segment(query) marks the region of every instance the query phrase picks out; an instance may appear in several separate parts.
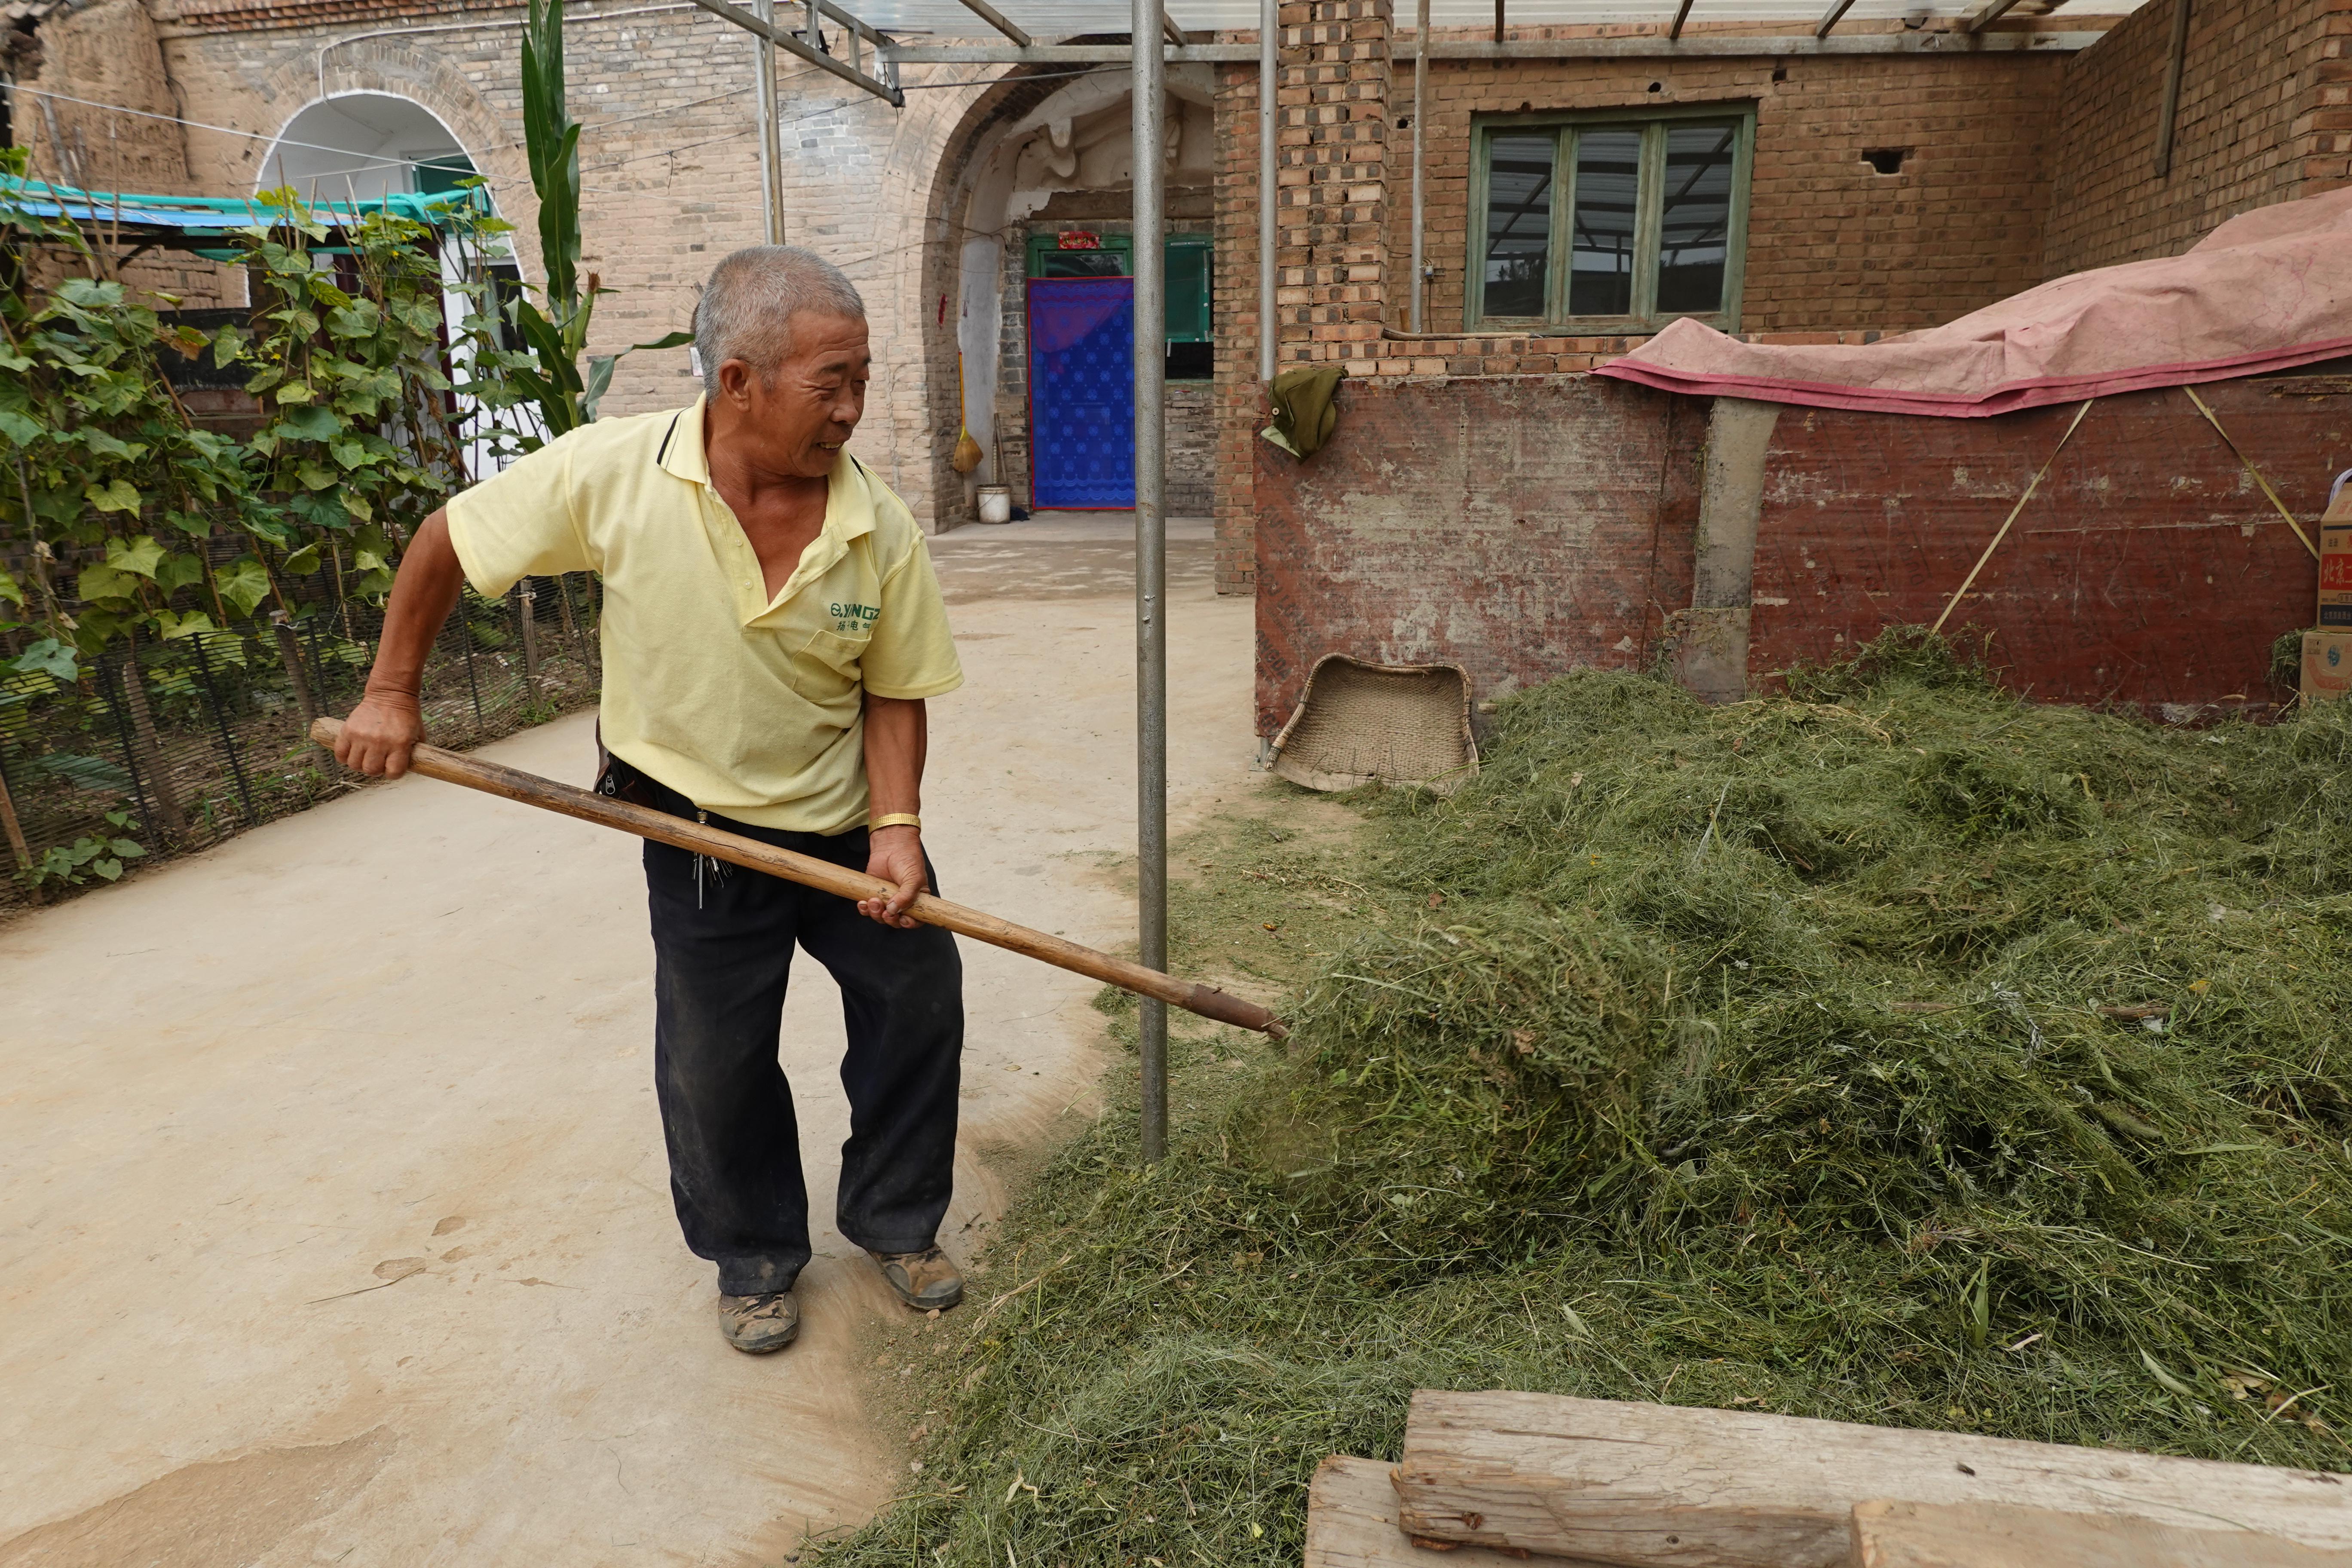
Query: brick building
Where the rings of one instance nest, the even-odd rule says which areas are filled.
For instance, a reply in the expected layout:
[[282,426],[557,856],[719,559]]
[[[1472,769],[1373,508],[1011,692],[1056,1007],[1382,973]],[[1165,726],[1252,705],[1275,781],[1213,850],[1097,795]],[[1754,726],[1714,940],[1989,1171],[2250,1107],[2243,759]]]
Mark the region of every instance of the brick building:
[[[1673,204],[1702,176],[1674,165],[1675,130],[1712,128],[1737,208],[1696,312],[1735,331],[1853,341],[1941,321],[2072,269],[2176,253],[2233,213],[2352,184],[2352,0],[2158,0],[2049,54],[1577,62],[1539,72],[1528,60],[1433,61],[1425,248],[1432,268],[1423,336],[1401,331],[1409,284],[1399,105],[1409,82],[1382,0],[1286,5],[1286,27],[1308,46],[1282,79],[1279,359],[1344,366],[1339,436],[1303,465],[1250,435],[1261,413],[1254,365],[1235,354],[1219,386],[1226,404],[1219,514],[1225,580],[1258,594],[1260,734],[1280,728],[1317,658],[1337,652],[1387,664],[1461,663],[1482,696],[1581,665],[1648,667],[1704,615],[1738,630],[1712,694],[1739,695],[1794,659],[1828,658],[1887,624],[1935,620],[2066,425],[2062,410],[1957,421],[1747,405],[1764,413],[1729,589],[1706,582],[1723,405],[1573,374],[1625,349],[1668,314],[1621,289],[1605,313],[1575,309],[1589,254],[1609,247],[1555,212],[1546,289],[1528,289],[1497,252],[1530,182],[1497,201],[1503,159],[1585,173],[1582,150],[1608,133],[1642,194],[1595,186],[1646,226],[1651,287],[1670,288]],[[1994,654],[2042,696],[2182,716],[2275,703],[2271,646],[2310,620],[2315,570],[2247,468],[2183,395],[2151,391],[2105,399],[2011,546],[1978,584],[1963,613],[1997,636]],[[2352,453],[2352,379],[2337,372],[2220,384],[2205,395],[2240,447],[2307,526]],[[1220,239],[1237,260],[1255,244],[1238,203]],[[1464,286],[1465,233],[1480,237],[1489,273]],[[1481,307],[1498,281],[1519,320],[1496,323]],[[1235,147],[1229,179],[1247,191],[1254,148]],[[2067,11],[2031,27],[2085,26]]]
[[[1171,502],[1218,516],[1223,587],[1249,592],[1258,574],[1255,519],[1286,503],[1259,440],[1257,213],[1270,196],[1279,216],[1276,329],[1282,363],[1341,363],[1356,402],[1412,383],[1572,374],[1683,312],[1747,333],[1874,333],[1938,323],[2070,268],[2175,249],[2231,212],[2343,182],[2352,143],[2343,54],[2352,0],[2195,0],[2185,44],[2168,179],[2150,170],[2177,0],[2026,0],[1979,35],[1961,27],[1979,0],[1864,4],[1819,40],[1820,0],[1697,0],[1678,39],[1667,37],[1675,0],[1558,0],[1510,26],[1506,46],[1443,8],[1432,37],[1425,124],[1423,334],[1410,334],[1412,41],[1387,0],[1292,0],[1281,8],[1277,188],[1259,191],[1255,32],[1224,30],[1178,54],[1169,71],[1171,270],[1191,316],[1171,322]],[[861,451],[936,528],[970,517],[970,486],[948,467],[960,427],[981,438],[985,479],[1031,499],[1032,282],[1124,267],[1132,158],[1123,70],[909,62],[899,110],[786,58],[780,77],[787,236],[836,259],[866,294],[880,353]],[[13,132],[51,172],[91,186],[226,194],[290,181],[329,195],[478,170],[517,231],[515,265],[535,277],[516,61],[521,7],[457,0],[39,0],[7,38]],[[751,39],[684,0],[583,0],[567,10],[572,110],[584,125],[586,261],[615,292],[599,305],[597,350],[648,339],[684,324],[710,261],[761,234]],[[627,360],[606,408],[626,413],[681,402],[694,391],[683,350]],[[237,287],[184,268],[159,280],[193,298]]]

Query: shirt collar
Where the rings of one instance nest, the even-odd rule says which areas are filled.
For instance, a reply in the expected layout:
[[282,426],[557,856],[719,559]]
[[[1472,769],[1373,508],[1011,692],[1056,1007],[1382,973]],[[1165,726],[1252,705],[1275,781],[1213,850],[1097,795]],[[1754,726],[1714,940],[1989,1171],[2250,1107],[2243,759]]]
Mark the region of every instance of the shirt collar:
[[[867,476],[845,447],[838,455],[829,479],[824,534],[844,542],[871,531],[876,528],[876,498]],[[716,492],[710,479],[705,440],[706,395],[675,416],[657,460],[663,471]]]

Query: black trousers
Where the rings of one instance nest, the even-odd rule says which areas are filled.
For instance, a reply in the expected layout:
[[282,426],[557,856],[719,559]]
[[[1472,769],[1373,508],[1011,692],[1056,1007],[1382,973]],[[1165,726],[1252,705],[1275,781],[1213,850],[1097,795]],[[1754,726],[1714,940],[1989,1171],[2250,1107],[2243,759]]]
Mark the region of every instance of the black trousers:
[[[782,1013],[795,944],[826,967],[841,988],[848,1041],[840,1073],[851,1110],[851,1133],[843,1149],[835,1224],[849,1241],[877,1252],[914,1252],[932,1246],[950,1197],[963,1029],[961,959],[950,933],[934,927],[888,929],[859,914],[851,900],[648,841],[644,855],[656,963],[656,1078],[677,1213],[690,1250],[717,1263],[721,1293],[750,1296],[789,1289],[812,1254],[797,1121],[790,1087],[778,1059]],[[862,871],[869,860],[865,829],[831,837],[765,829],[711,816],[710,825]],[[690,820],[698,816],[690,801],[638,774],[630,796]]]

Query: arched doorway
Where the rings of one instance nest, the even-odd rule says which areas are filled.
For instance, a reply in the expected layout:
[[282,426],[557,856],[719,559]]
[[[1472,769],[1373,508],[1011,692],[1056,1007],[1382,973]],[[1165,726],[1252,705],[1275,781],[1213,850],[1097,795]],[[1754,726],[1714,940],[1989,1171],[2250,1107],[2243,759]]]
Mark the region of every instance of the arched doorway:
[[455,134],[425,106],[404,97],[382,92],[352,92],[310,103],[289,121],[260,166],[257,184],[262,190],[290,185],[308,201],[372,200],[394,192],[428,194],[454,188],[457,181],[476,175],[476,165]]
[[[290,189],[310,203],[374,201],[394,194],[435,195],[453,190],[478,175],[477,161],[442,119],[415,99],[382,91],[352,91],[311,102],[289,120],[259,165],[257,190]],[[443,246],[444,317],[451,343],[462,341],[465,318],[478,309],[494,317],[524,286],[513,248],[502,236]],[[477,479],[504,465],[494,443],[485,439],[468,443],[467,465]],[[461,347],[452,354],[453,380],[464,381],[468,355]],[[482,435],[487,436],[488,415],[476,415]]]
[[[1049,450],[1036,437],[1069,356],[1041,351],[1037,308],[1058,283],[1119,279],[1131,272],[1133,149],[1128,83],[1107,73],[1031,91],[1012,78],[1005,97],[964,131],[965,163],[941,216],[961,238],[956,248],[957,329],[950,345],[965,424],[983,448],[979,478],[1011,487],[1017,503],[1079,506],[1121,506],[1107,487],[1055,483],[1048,468],[1074,454]],[[1213,211],[1213,79],[1209,67],[1177,66],[1168,72],[1167,143],[1161,149],[1168,199],[1170,511],[1204,516],[1212,508],[1215,413],[1209,382]],[[1131,404],[1122,415],[1110,400],[1073,410],[1062,426],[1119,438],[1131,425]],[[1099,470],[1107,452],[1090,452],[1074,459]],[[1132,453],[1129,447],[1126,474],[1131,496]]]

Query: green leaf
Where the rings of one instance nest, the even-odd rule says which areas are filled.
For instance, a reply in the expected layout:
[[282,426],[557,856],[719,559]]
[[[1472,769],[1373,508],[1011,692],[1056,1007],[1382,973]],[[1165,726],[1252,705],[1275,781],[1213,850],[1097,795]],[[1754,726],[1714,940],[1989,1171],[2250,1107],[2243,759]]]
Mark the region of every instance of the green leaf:
[[100,512],[121,512],[137,514],[142,503],[142,496],[127,479],[118,477],[102,487],[93,486],[84,489],[85,499]]
[[2143,1349],[2139,1352],[2140,1359],[2147,1369],[2158,1384],[2170,1392],[2184,1398],[2194,1399],[2197,1393],[2191,1386],[2170,1373]]
[[19,447],[30,447],[46,433],[39,424],[21,414],[13,411],[0,410],[0,437],[4,437],[13,445]]
[[373,301],[362,300],[331,310],[327,318],[328,330],[337,338],[365,338],[373,336],[381,328],[380,314]]
[[272,432],[283,438],[314,441],[329,441],[343,434],[344,423],[331,407],[321,405],[313,405],[281,413]]
[[180,615],[167,609],[157,613],[156,621],[163,640],[175,640],[218,629],[208,614],[202,611],[194,611]]
[[356,469],[373,460],[374,457],[358,438],[347,437],[329,442],[329,453],[335,462],[347,470]]
[[12,603],[21,608],[27,603],[21,585],[13,574],[4,570],[0,570],[0,601]]
[[311,458],[304,458],[296,466],[295,478],[307,489],[314,491],[322,490],[337,483],[338,476],[333,469]]
[[37,640],[12,662],[12,668],[20,674],[45,673],[59,682],[71,683],[77,679],[78,649],[53,637]]
[[123,868],[120,860],[111,858],[99,858],[90,863],[90,869],[108,882],[116,881],[122,874]]
[[340,499],[343,507],[352,517],[362,522],[371,521],[373,515],[372,506],[362,496],[347,488],[340,493]]
[[317,570],[320,558],[320,547],[314,543],[296,552],[288,557],[281,568],[287,574],[298,576],[309,575]]
[[136,594],[137,578],[101,563],[85,568],[78,574],[77,593],[80,598],[90,603],[131,598]]
[[117,837],[110,841],[110,847],[115,855],[126,858],[142,858],[147,853],[142,845],[128,838]]
[[310,403],[314,395],[312,388],[303,383],[290,383],[278,388],[276,396],[280,405]]
[[105,563],[118,572],[154,579],[167,552],[151,536],[142,534],[129,542],[117,540],[110,542]]
[[77,788],[113,794],[128,791],[132,784],[130,775],[121,767],[100,757],[68,752],[53,752],[37,759],[34,765],[36,769]]
[[215,584],[223,599],[241,615],[249,616],[269,593],[269,579],[266,568],[258,559],[248,555],[216,574]]
[[133,460],[144,455],[148,448],[144,445],[125,442],[99,428],[86,426],[77,433],[83,445],[98,456]]
[[581,403],[583,418],[588,422],[593,422],[602,398],[607,392],[619,355],[604,355],[591,357]]
[[202,558],[194,553],[183,552],[167,554],[152,575],[158,589],[167,594],[182,586],[200,581],[203,575]]

